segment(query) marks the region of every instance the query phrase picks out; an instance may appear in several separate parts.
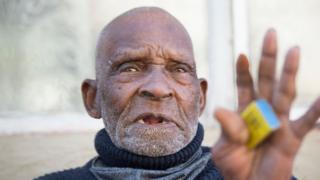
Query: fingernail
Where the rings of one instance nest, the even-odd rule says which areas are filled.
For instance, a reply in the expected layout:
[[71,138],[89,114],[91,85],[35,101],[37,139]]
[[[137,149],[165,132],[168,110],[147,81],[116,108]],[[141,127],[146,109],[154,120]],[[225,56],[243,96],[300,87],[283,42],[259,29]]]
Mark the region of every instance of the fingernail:
[[267,32],[270,33],[276,33],[276,30],[272,27],[270,28],[269,28]]
[[291,51],[293,51],[297,53],[300,53],[300,46],[296,45],[297,46],[293,46],[291,49]]

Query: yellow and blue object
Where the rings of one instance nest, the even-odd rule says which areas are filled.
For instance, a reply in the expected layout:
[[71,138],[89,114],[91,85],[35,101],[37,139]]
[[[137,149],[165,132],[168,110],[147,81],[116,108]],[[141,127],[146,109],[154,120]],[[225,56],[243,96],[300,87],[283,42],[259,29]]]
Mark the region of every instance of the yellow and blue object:
[[263,99],[259,99],[251,103],[241,114],[241,115],[245,122],[249,131],[249,138],[247,144],[247,145],[250,149],[255,147],[271,134],[272,132],[280,127],[280,122],[277,117],[272,108],[268,103],[267,101]]

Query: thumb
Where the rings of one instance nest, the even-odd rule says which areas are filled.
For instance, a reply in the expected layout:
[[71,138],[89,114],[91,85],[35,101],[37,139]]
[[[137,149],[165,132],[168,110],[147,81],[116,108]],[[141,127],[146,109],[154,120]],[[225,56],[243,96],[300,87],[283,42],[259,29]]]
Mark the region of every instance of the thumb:
[[233,142],[231,143],[244,144],[248,141],[249,134],[248,130],[244,121],[242,120],[240,115],[236,113],[223,108],[219,108],[215,111],[214,115],[217,120],[221,126],[222,130],[222,137],[223,137],[227,140]]

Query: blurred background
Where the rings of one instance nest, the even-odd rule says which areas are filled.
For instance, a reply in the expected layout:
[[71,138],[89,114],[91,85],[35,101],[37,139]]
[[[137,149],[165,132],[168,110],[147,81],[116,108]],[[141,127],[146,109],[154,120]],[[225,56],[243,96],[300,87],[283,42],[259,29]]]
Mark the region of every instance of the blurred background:
[[[319,72],[320,62],[318,58],[320,37],[320,0],[206,0],[202,1],[182,0],[138,0],[134,1],[112,0],[0,0],[0,128],[0,179],[29,179],[47,172],[81,165],[94,156],[93,141],[95,132],[104,126],[100,120],[94,120],[88,117],[83,107],[80,91],[81,82],[86,78],[95,78],[94,59],[96,42],[102,28],[115,17],[124,12],[135,7],[146,6],[157,6],[166,10],[182,22],[190,34],[193,41],[199,76],[208,79],[209,84],[207,108],[201,119],[206,128],[205,145],[213,145],[219,133],[219,129],[212,117],[213,110],[219,106],[236,109],[235,61],[240,52],[247,54],[250,59],[252,73],[256,75],[263,36],[269,27],[274,27],[278,33],[279,51],[277,68],[280,73],[286,51],[292,46],[297,45],[301,47],[301,61],[297,81],[298,95],[291,114],[293,119],[300,116],[320,94]],[[320,161],[320,146],[320,135],[318,130],[314,130],[307,138],[298,156],[293,174],[302,179],[320,179],[320,174],[316,166]]]

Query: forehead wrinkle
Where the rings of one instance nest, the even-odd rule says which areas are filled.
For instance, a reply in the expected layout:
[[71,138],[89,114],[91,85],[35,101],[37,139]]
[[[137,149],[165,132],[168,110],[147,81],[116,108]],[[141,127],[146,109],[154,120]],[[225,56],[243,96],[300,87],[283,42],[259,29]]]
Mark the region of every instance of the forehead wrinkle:
[[145,58],[145,57],[150,55],[150,54],[147,49],[143,48],[118,48],[110,58],[110,60],[114,62],[117,61],[125,59],[134,59]]
[[165,48],[159,46],[153,45],[145,45],[145,47],[133,48],[129,47],[123,48],[118,49],[109,59],[110,61],[115,62],[117,61],[141,59],[151,60],[154,58],[161,58],[165,60],[183,61],[187,61],[188,62],[183,62],[189,64],[193,66],[195,65],[193,58],[188,57],[171,49]]
[[[165,33],[176,34],[172,37],[168,37],[168,39],[175,37],[175,44],[180,48],[176,50],[171,48],[167,49],[156,47],[150,46],[150,51],[152,48],[157,49],[157,53],[153,54],[154,57],[160,57],[164,59],[172,59],[184,62],[195,68],[196,66],[193,51],[192,42],[190,37],[187,31],[184,27],[176,18],[166,11],[160,8],[154,7],[142,7],[130,10],[118,16],[105,26],[100,34],[100,35],[96,49],[96,77],[99,73],[98,71],[102,71],[101,67],[107,65],[107,63],[111,64],[113,59],[116,59],[117,54],[118,54],[120,58],[120,53],[113,53],[112,46],[109,45],[113,43],[118,39],[113,39],[114,35],[118,33],[123,34],[118,41],[125,41],[129,40],[124,37],[127,35],[132,38],[132,34],[130,32],[135,33],[137,35],[141,34],[146,27],[152,27],[152,32],[159,33]],[[131,32],[132,29],[128,32],[122,31],[133,27],[137,27],[142,29],[135,32]],[[124,54],[123,58],[128,58],[134,55]],[[143,54],[149,56],[154,52],[152,50],[151,52]],[[138,55],[138,53],[132,53],[138,58],[143,55]],[[144,37],[144,41],[150,40],[150,37]],[[167,43],[167,39],[161,44],[164,45]],[[156,43],[160,43],[158,38]],[[167,53],[168,50],[171,53]],[[158,31],[153,31],[157,29]],[[130,38],[128,39],[135,40]],[[111,53],[104,53],[109,52]]]

